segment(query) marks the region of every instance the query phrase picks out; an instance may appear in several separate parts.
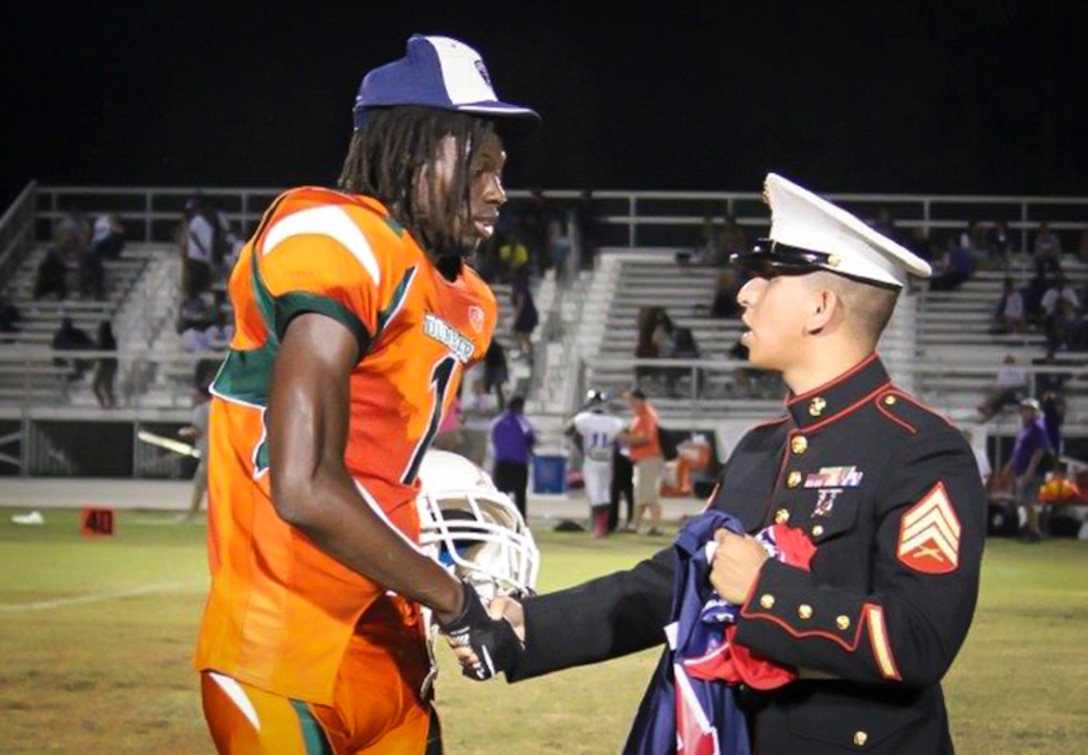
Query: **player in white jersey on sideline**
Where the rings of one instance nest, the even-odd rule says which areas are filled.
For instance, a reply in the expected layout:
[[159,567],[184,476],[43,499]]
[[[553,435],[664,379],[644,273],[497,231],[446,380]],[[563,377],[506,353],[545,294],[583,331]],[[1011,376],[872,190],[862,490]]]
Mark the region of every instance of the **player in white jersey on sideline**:
[[587,496],[590,504],[593,533],[594,537],[607,537],[609,530],[610,493],[616,436],[627,426],[625,421],[607,412],[608,397],[602,392],[591,389],[587,395],[587,402],[581,411],[572,418],[570,425],[582,437],[583,463],[583,477]]

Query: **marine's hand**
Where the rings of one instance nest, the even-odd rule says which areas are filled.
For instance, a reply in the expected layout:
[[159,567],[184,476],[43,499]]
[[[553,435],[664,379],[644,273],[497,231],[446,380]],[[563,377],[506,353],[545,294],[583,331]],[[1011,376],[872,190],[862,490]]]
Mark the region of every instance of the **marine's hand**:
[[[447,637],[461,663],[464,676],[480,681],[489,679],[501,671],[510,671],[515,667],[524,647],[523,642],[524,630],[517,631],[512,620],[506,617],[505,606],[497,606],[494,600],[491,609],[485,609],[477,592],[470,584],[464,582],[464,606],[460,615],[447,623],[440,623],[440,628]],[[521,607],[515,603],[517,614],[521,615]],[[519,619],[519,628],[523,622]]]
[[769,556],[757,540],[750,536],[740,536],[726,530],[718,530],[714,536],[718,545],[713,558],[710,579],[712,586],[721,596],[732,603],[739,605],[743,603],[757,579],[760,569]]

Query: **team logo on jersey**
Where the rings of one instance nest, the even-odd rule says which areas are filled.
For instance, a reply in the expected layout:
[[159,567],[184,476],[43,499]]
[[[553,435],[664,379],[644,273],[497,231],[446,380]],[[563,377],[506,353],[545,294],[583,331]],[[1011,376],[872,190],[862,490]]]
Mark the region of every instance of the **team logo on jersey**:
[[949,499],[943,483],[939,483],[902,515],[897,553],[900,561],[913,570],[929,574],[942,574],[952,572],[957,568],[960,545],[961,525]]
[[477,305],[471,305],[468,311],[470,324],[476,333],[478,334],[483,332],[485,321],[485,315],[483,309]]
[[809,474],[805,481],[804,488],[843,488],[860,486],[864,474],[854,466],[841,466],[839,467],[823,467],[818,472]]
[[424,317],[423,330],[424,334],[446,346],[459,361],[466,363],[470,360],[475,350],[475,346],[472,341],[461,334],[452,326],[440,318],[430,313],[426,313]]

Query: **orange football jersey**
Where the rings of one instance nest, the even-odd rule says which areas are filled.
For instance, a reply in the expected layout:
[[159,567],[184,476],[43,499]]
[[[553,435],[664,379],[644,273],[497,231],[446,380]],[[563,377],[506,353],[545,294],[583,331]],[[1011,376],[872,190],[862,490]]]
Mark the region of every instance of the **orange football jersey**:
[[212,582],[195,659],[198,670],[211,669],[277,694],[324,704],[331,704],[337,669],[360,614],[386,589],[333,560],[277,516],[271,501],[264,416],[273,361],[290,320],[300,313],[317,312],[341,321],[358,339],[359,357],[350,379],[350,420],[345,462],[366,502],[409,540],[417,542],[419,525],[415,506],[417,470],[445,411],[453,401],[466,366],[484,357],[497,317],[495,298],[486,283],[468,266],[453,283],[441,276],[425,253],[376,200],[308,186],[289,191],[275,201],[234,267],[229,286],[235,317],[235,333],[228,356],[214,382],[209,439],[209,560]]

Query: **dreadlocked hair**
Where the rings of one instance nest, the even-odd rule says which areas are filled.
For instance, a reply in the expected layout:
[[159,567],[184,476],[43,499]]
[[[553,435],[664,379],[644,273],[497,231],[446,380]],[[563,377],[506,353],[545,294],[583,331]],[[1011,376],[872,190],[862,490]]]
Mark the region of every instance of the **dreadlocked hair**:
[[[433,253],[456,246],[461,242],[452,236],[458,218],[464,214],[469,198],[470,179],[467,168],[475,150],[494,125],[488,121],[465,114],[428,107],[398,106],[368,110],[363,126],[354,133],[338,184],[343,191],[375,197],[386,206],[395,220],[407,229]],[[433,212],[440,207],[441,217],[421,218],[416,185],[421,171],[435,160],[442,138],[452,135],[457,144],[458,159],[453,172],[450,198],[440,197],[435,180],[430,180],[427,206]]]

